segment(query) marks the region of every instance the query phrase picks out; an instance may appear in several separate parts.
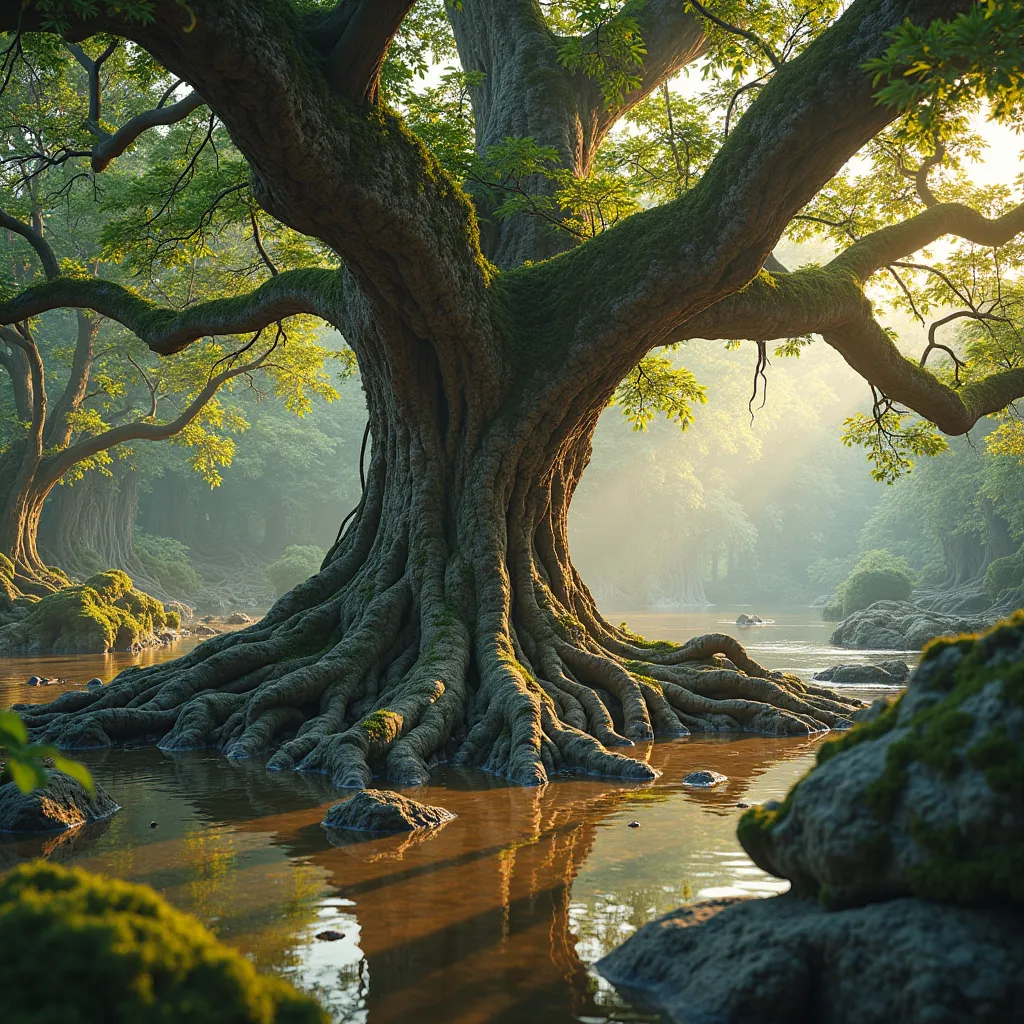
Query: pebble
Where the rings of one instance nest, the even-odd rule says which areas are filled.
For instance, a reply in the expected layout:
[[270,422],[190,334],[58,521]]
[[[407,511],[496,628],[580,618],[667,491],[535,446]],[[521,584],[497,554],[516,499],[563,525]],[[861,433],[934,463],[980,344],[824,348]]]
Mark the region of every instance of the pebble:
[[158,827],[158,823],[156,821],[152,821],[151,823],[150,821],[150,829],[154,829]]
[[738,802],[736,805],[737,808],[744,809],[749,808],[750,804],[743,802]]
[[94,677],[88,681],[87,686],[89,688],[93,688],[98,687],[104,685],[102,680],[98,677]]
[[324,941],[336,941],[345,938],[345,933],[334,930],[326,930],[316,934],[316,939]]
[[26,685],[31,686],[37,686],[43,684],[43,680],[38,675],[32,675],[27,681]]
[[633,828],[640,828],[640,822],[636,821],[631,821],[628,823],[628,827]]

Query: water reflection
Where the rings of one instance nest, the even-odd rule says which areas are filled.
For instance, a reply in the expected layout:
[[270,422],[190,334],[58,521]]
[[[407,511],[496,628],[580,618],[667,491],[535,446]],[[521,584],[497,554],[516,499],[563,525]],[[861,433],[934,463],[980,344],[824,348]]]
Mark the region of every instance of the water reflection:
[[[589,971],[589,964],[643,923],[686,900],[727,893],[770,893],[783,887],[751,864],[735,841],[736,804],[781,796],[812,759],[815,740],[680,740],[637,751],[665,774],[653,785],[619,784],[599,779],[564,779],[535,790],[514,788],[479,772],[446,769],[408,795],[447,807],[459,817],[433,834],[347,841],[319,827],[325,808],[337,799],[321,776],[267,772],[259,762],[230,763],[212,754],[167,755],[150,749],[84,755],[97,778],[125,808],[103,829],[51,847],[43,839],[1,846],[2,863],[39,853],[152,885],[254,959],[261,969],[277,971],[319,994],[339,1022],[548,1022],[653,1020],[623,1003]],[[709,792],[682,788],[681,777],[698,768],[728,774],[730,782]],[[316,940],[325,928],[344,935],[337,941]]]

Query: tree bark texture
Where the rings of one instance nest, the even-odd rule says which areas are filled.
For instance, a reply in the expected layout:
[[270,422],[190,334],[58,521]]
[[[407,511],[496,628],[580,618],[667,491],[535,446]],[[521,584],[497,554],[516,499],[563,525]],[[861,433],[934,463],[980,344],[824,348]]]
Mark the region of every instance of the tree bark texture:
[[[885,31],[909,16],[920,22],[962,9],[960,0],[855,0],[835,26],[772,77],[695,189],[667,205],[635,215],[584,245],[555,256],[550,233],[523,219],[480,227],[472,203],[392,115],[373,102],[374,83],[352,82],[341,67],[351,29],[365,49],[401,4],[386,4],[371,17],[365,0],[346,0],[326,19],[305,23],[289,4],[235,0],[196,5],[195,30],[181,32],[181,5],[157,0],[152,22],[131,21],[106,8],[79,31],[115,31],[136,40],[206,98],[252,166],[254,192],[267,211],[336,250],[346,269],[283,272],[246,297],[163,311],[109,282],[56,279],[0,304],[0,322],[11,323],[58,305],[94,309],[125,324],[157,352],[176,352],[200,336],[248,332],[295,312],[315,313],[339,328],[356,353],[367,401],[373,448],[361,503],[318,574],[278,601],[261,623],[207,642],[177,662],[124,673],[110,686],[23,710],[32,733],[72,748],[150,739],[171,750],[213,747],[235,758],[269,756],[269,768],[324,772],[339,786],[364,786],[378,773],[397,783],[423,783],[438,759],[479,766],[522,784],[540,784],[560,769],[647,780],[650,765],[615,753],[614,747],[697,731],[739,730],[800,736],[844,724],[859,702],[757,665],[730,636],[712,634],[679,646],[648,641],[605,621],[569,557],[565,522],[599,416],[620,380],[650,348],[686,337],[771,338],[821,332],[865,377],[884,376],[887,394],[957,431],[1024,383],[1020,370],[957,393],[902,359],[871,317],[863,283],[899,249],[951,231],[993,236],[1018,230],[1016,219],[973,220],[954,205],[930,209],[910,230],[864,241],[826,267],[772,277],[759,271],[792,217],[894,114],[876,104],[862,64],[886,48]],[[465,0],[451,15],[464,64],[488,72],[473,98],[481,147],[508,134],[533,134],[581,174],[617,113],[599,108],[591,87],[561,69],[535,0]],[[628,105],[699,53],[705,40],[681,4],[648,0],[649,76]],[[0,1],[0,17],[31,22],[35,9]]]

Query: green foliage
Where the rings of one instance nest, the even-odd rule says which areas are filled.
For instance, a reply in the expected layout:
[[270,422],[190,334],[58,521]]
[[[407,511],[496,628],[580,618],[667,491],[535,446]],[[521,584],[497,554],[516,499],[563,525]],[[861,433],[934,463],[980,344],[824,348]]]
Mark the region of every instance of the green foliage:
[[902,601],[908,600],[917,580],[916,575],[906,559],[883,549],[874,549],[864,553],[846,580],[838,587],[834,601],[823,609],[823,619],[833,620],[848,616],[854,612],[866,608],[877,601],[885,600]]
[[186,597],[195,594],[204,584],[203,578],[192,565],[188,547],[175,539],[167,537],[158,537],[136,529],[133,534],[133,547],[136,555],[149,574],[169,593]]
[[639,88],[642,81],[641,73],[647,48],[632,10],[642,5],[635,2],[624,6],[612,0],[577,0],[559,5],[562,16],[571,18],[576,33],[564,41],[558,51],[559,62],[570,71],[577,71],[597,81],[605,104],[609,107],[622,102],[627,94]]
[[993,560],[987,568],[984,580],[986,592],[993,601],[997,600],[1002,593],[1009,589],[1024,586],[1024,546],[1015,553],[1009,556]]
[[881,101],[901,109],[916,108],[920,120],[929,126],[945,111],[965,106],[974,109],[981,100],[986,100],[993,118],[1009,122],[1021,113],[1024,102],[1024,8],[1015,0],[982,0],[951,20],[936,20],[926,25],[916,25],[908,19],[890,35],[891,45],[884,55],[869,64]]
[[64,756],[52,746],[30,742],[25,725],[19,715],[12,711],[0,712],[0,754],[3,758],[3,774],[9,777],[24,794],[36,789],[45,789],[49,781],[48,766],[61,771],[78,781],[92,794],[96,790],[90,773],[85,766]]
[[249,960],[220,942],[193,918],[174,910],[151,889],[43,862],[16,867],[0,883],[0,985],[4,992],[4,1018],[12,1022],[56,1020],[89,1024],[136,1024],[144,1020],[172,1024],[326,1024],[328,1017],[313,1001],[279,979],[258,974]]
[[948,445],[944,437],[930,424],[908,414],[889,409],[875,417],[858,413],[846,419],[842,436],[843,443],[849,447],[862,446],[867,450],[867,457],[872,466],[871,478],[890,485],[914,467],[913,459],[925,456],[935,456],[946,450]]
[[662,413],[668,421],[677,423],[684,432],[693,421],[692,403],[706,404],[707,400],[706,390],[698,382],[693,373],[684,367],[676,366],[665,356],[652,354],[644,357],[629,375],[621,382],[610,403],[622,407],[623,413],[635,431],[645,431],[657,413]]
[[269,565],[267,570],[273,584],[277,596],[281,596],[318,572],[326,554],[324,550],[314,545],[293,545],[286,548],[279,558]]

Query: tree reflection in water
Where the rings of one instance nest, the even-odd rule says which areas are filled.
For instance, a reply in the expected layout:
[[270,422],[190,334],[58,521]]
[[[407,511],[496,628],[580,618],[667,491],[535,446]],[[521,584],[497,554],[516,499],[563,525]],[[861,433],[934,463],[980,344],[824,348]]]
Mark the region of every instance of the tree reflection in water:
[[[810,762],[815,741],[749,738],[724,742],[691,740],[635,749],[664,774],[647,787],[587,778],[558,780],[540,789],[516,789],[480,772],[440,769],[433,783],[407,793],[456,812],[458,819],[435,832],[380,838],[328,834],[318,825],[328,804],[343,798],[318,776],[267,772],[259,762],[228,763],[218,756],[162,754],[154,750],[118,751],[90,761],[97,778],[126,809],[105,831],[52,845],[56,855],[86,867],[152,884],[177,905],[196,914],[265,970],[276,970],[319,993],[339,1021],[553,1024],[566,1021],[655,1019],[627,1006],[589,973],[587,965],[641,924],[692,896],[724,891],[770,892],[778,889],[743,857],[734,838],[737,802],[779,797]],[[728,774],[729,783],[707,792],[683,789],[681,777],[699,767]],[[0,846],[0,864],[47,851],[44,843],[36,840]],[[345,934],[336,943],[315,940],[325,927]]]

